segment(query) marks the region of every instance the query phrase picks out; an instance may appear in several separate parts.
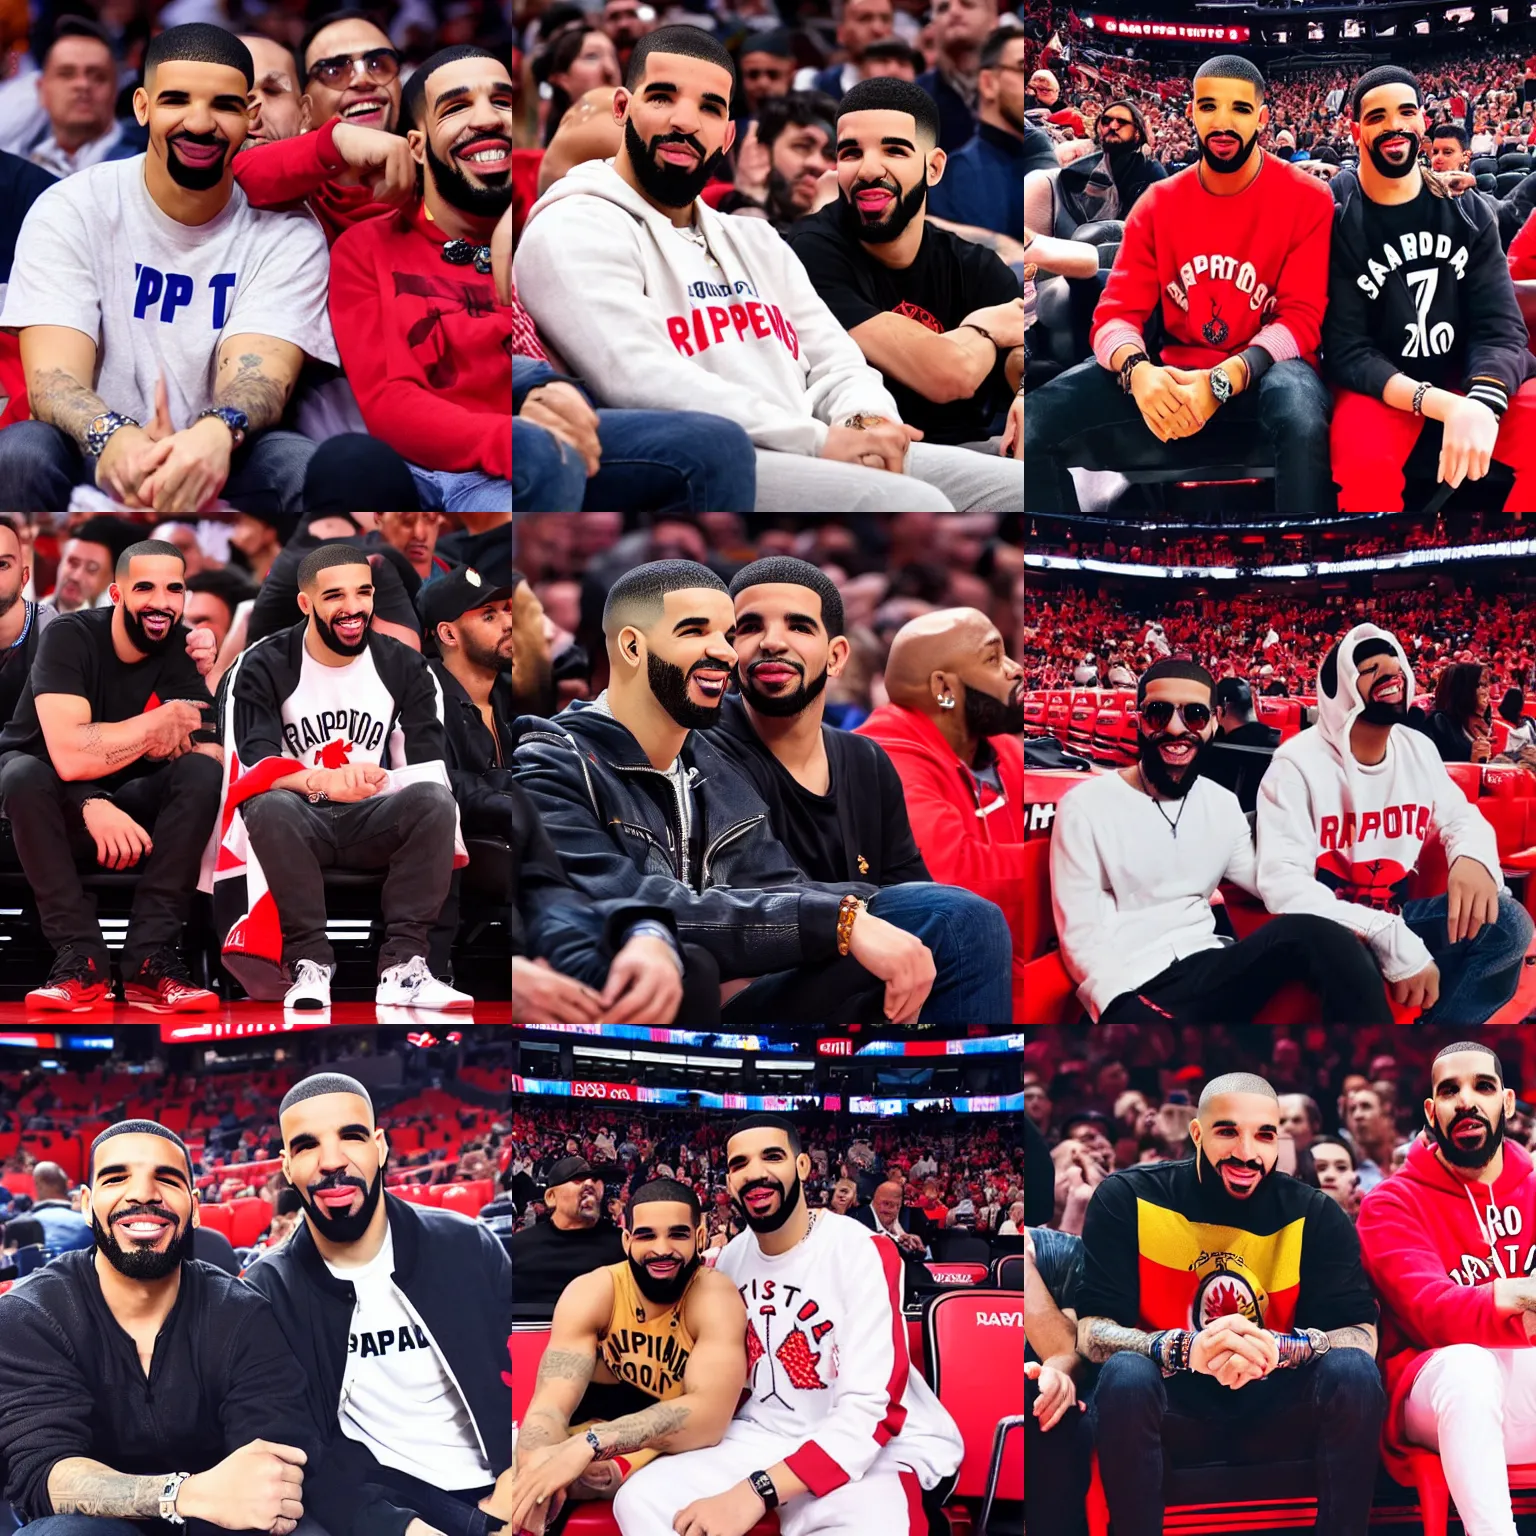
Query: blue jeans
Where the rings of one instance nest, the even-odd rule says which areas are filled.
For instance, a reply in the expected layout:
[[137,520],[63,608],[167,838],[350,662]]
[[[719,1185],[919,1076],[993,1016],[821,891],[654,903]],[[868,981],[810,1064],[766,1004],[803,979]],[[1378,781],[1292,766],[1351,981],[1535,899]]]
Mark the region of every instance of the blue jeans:
[[586,491],[586,471],[584,462],[576,452],[539,424],[513,417],[513,467],[512,496],[514,509],[527,512],[568,511],[579,510]]
[[1206,1375],[1182,1374],[1165,1380],[1150,1358],[1125,1352],[1114,1354],[1101,1369],[1089,1408],[1096,1443],[1101,1447],[1100,1471],[1115,1536],[1162,1536],[1165,1466],[1191,1466],[1214,1462],[1242,1465],[1311,1459],[1315,1464],[1318,1501],[1316,1531],[1331,1536],[1366,1536],[1378,1462],[1378,1439],[1387,1399],[1375,1360],[1359,1349],[1336,1348],[1312,1364],[1245,1384],[1239,1397]]
[[1524,958],[1534,933],[1531,915],[1508,893],[1500,894],[1497,921],[1483,926],[1474,938],[1451,945],[1447,925],[1448,897],[1444,895],[1405,902],[1401,915],[1409,928],[1426,944],[1440,973],[1440,995],[1436,1005],[1419,1019],[1420,1024],[1473,1025],[1483,1024],[1513,997],[1519,985]]
[[[458,472],[429,470],[413,464],[410,468],[424,509],[454,512],[495,511],[511,511],[513,506],[512,483],[478,471]],[[519,440],[514,421],[514,459]]]
[[[912,882],[880,889],[868,901],[868,911],[922,940],[932,954],[936,971],[934,985],[921,1011],[921,1022],[937,1024],[1011,1024],[1011,935],[1001,910],[993,903],[962,888],[927,882]],[[850,956],[763,976],[728,1001],[722,1015],[727,1024],[825,1024],[878,1022],[883,1016],[884,986]]]
[[1335,510],[1329,435],[1331,396],[1315,370],[1296,358],[1272,365],[1255,389],[1234,397],[1195,436],[1163,444],[1149,430],[1134,399],[1122,392],[1117,378],[1090,358],[1029,393],[1024,423],[1026,504],[1032,512],[1074,514],[1079,511],[1071,467],[1123,471],[1248,462],[1255,441],[1267,441],[1275,468],[1274,511],[1313,518]]
[[46,1516],[26,1524],[22,1529],[30,1536],[142,1536],[142,1527],[138,1523],[124,1519],[71,1513]]

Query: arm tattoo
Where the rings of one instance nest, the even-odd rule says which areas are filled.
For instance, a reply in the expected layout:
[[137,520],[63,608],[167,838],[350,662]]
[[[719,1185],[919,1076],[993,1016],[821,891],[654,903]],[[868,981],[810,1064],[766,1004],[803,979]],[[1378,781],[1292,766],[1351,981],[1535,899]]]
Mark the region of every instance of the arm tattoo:
[[578,1381],[584,1386],[591,1381],[596,1365],[595,1355],[571,1350],[546,1349],[539,1366],[536,1387],[551,1379]]
[[50,423],[66,433],[83,448],[87,428],[92,420],[109,410],[107,403],[63,369],[42,370],[35,376],[29,391],[30,405],[34,418]]
[[604,1448],[596,1460],[605,1460],[634,1451],[654,1446],[684,1428],[691,1415],[691,1408],[677,1403],[661,1402],[650,1408],[595,1427]]
[[135,759],[142,754],[130,745],[121,743],[113,745],[105,744],[101,723],[91,722],[82,727],[79,743],[81,750],[87,755],[104,763],[110,770]]
[[1123,1351],[1151,1357],[1151,1339],[1149,1334],[1137,1329],[1125,1327],[1103,1317],[1091,1317],[1080,1320],[1078,1331],[1078,1348],[1091,1362],[1101,1364],[1112,1355]]
[[[266,429],[276,424],[282,417],[291,387],[288,383],[269,377],[263,371],[265,359],[259,353],[246,353],[233,360],[225,360],[219,367],[214,396],[214,405],[234,407],[244,412],[248,418],[250,432]],[[231,374],[231,367],[236,365],[236,370]]]
[[1374,1357],[1375,1353],[1375,1342],[1369,1329],[1361,1325],[1349,1325],[1344,1327],[1328,1331],[1327,1335],[1332,1349],[1349,1348],[1361,1350]]
[[540,1361],[535,1389],[535,1401],[526,1413],[518,1431],[517,1448],[519,1459],[527,1452],[537,1448],[562,1442],[569,1434],[569,1417],[548,1406],[540,1406],[537,1402],[538,1389],[547,1381],[558,1380],[576,1382],[583,1388],[592,1380],[597,1357],[578,1351],[547,1348]]
[[69,1458],[55,1464],[48,1477],[48,1492],[55,1513],[128,1518],[158,1517],[159,1497],[166,1478],[118,1473],[88,1458]]

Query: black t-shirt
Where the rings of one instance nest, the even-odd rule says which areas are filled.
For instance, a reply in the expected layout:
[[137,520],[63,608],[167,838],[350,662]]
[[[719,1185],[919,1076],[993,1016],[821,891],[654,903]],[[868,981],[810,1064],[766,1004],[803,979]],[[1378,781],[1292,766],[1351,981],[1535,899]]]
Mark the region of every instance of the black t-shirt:
[[605,1219],[590,1229],[561,1229],[547,1216],[512,1236],[510,1251],[516,1282],[516,1300],[521,1303],[547,1303],[551,1310],[570,1281],[597,1268],[625,1260],[620,1231]]
[[30,673],[30,660],[35,655],[40,639],[38,632],[40,615],[44,612],[37,604],[23,600],[27,611],[22,634],[12,646],[0,649],[0,731],[12,719]]
[[1196,1182],[1195,1159],[1141,1165],[1113,1174],[1099,1186],[1087,1208],[1083,1231],[1084,1273],[1077,1295],[1078,1317],[1103,1316],[1126,1327],[1200,1329],[1219,1315],[1239,1310],[1259,1326],[1281,1333],[1308,1326],[1327,1330],[1377,1321],[1376,1303],[1362,1267],[1357,1232],[1342,1208],[1324,1193],[1276,1170],[1249,1199],[1233,1200],[1207,1168],[1204,1182]]
[[[1078,1312],[1078,1293],[1084,1272],[1083,1241],[1079,1236],[1044,1227],[1030,1228],[1030,1236],[1034,1244],[1036,1272],[1059,1310]],[[1032,1360],[1039,1358],[1026,1339],[1026,1358]]]
[[[46,629],[14,715],[0,736],[0,754],[17,749],[46,760],[49,756],[34,701],[38,695],[69,694],[86,698],[94,724],[126,721],[176,699],[213,704],[205,682],[185,650],[189,629],[178,623],[162,651],[136,663],[125,663],[118,658],[112,639],[113,607],[91,609],[57,616]],[[142,757],[118,773],[91,781],[94,787],[107,790],[163,766],[163,761]],[[211,706],[203,717],[211,723]]]
[[[995,252],[926,223],[917,256],[909,267],[896,272],[878,262],[844,231],[840,201],[796,222],[786,237],[809,274],[812,284],[846,331],[888,311],[901,314],[940,334],[953,329],[975,309],[1010,302],[1021,295],[1019,280]],[[985,383],[968,399],[936,404],[887,374],[884,378],[904,422],[922,429],[926,443],[955,444],[985,440],[993,417],[1009,403],[1003,349]]]

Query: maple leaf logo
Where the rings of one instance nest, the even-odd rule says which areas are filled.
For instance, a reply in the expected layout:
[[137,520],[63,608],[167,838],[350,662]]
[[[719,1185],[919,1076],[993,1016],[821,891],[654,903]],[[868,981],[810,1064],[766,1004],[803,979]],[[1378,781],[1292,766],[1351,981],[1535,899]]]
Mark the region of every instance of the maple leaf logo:
[[354,748],[355,743],[338,739],[329,742],[315,753],[314,762],[318,765],[331,770],[337,769],[350,764],[350,753]]
[[816,1370],[822,1354],[812,1351],[809,1341],[803,1331],[795,1328],[783,1341],[775,1352],[775,1357],[783,1366],[792,1385],[801,1390],[824,1389],[828,1386]]
[[746,1338],[747,1358],[747,1371],[749,1379],[758,1362],[764,1357],[765,1351],[754,1326],[749,1320]]

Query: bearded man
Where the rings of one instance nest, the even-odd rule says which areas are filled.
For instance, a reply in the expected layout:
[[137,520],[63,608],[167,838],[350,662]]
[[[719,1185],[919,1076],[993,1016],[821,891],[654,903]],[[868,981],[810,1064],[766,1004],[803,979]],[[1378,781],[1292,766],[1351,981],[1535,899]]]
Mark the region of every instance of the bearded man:
[[1234,794],[1201,775],[1201,763],[1215,729],[1212,676],[1196,662],[1168,657],[1144,671],[1138,683],[1138,762],[1074,787],[1059,803],[1050,851],[1052,898],[1062,957],[1088,1013],[1099,1022],[1168,1021],[1191,1023],[1248,1021],[1286,981],[1302,979],[1320,996],[1323,1022],[1390,1022],[1391,1013],[1369,952],[1349,934],[1330,933],[1328,920],[1312,911],[1274,919],[1240,942],[1218,934],[1211,899],[1223,879],[1257,895],[1256,855],[1246,819]]
[[567,1498],[611,1497],[625,1478],[658,1455],[715,1445],[730,1422],[746,1376],[746,1316],[740,1295],[726,1275],[700,1266],[708,1238],[698,1197],[690,1185],[659,1178],[639,1187],[626,1204],[623,1261],[587,1272],[567,1285],[556,1308],[533,1399],[520,1424],[515,1472],[508,1489],[492,1501],[491,1512],[509,1522],[509,1530],[541,1535]]
[[1083,1228],[1083,1279],[1078,1292],[1078,1350],[1102,1367],[1091,1408],[1097,1444],[1116,1446],[1116,1455],[1100,1458],[1105,1492],[1117,1536],[1157,1536],[1162,1530],[1165,1465],[1220,1460],[1238,1464],[1310,1459],[1317,1465],[1317,1530],[1333,1536],[1366,1536],[1385,1398],[1375,1361],[1377,1309],[1361,1264],[1360,1245],[1344,1210],[1325,1194],[1277,1170],[1280,1111],[1274,1088],[1260,1077],[1235,1072],[1207,1082],[1190,1126],[1193,1159],[1142,1165],[1115,1173],[1097,1186]]
[[1536,1458],[1536,1358],[1529,1346],[1536,1333],[1536,1166],[1524,1148],[1504,1136],[1516,1102],[1497,1055],[1487,1045],[1466,1041],[1446,1045],[1433,1059],[1423,1111],[1429,1142],[1416,1137],[1402,1172],[1382,1182],[1361,1204],[1357,1230],[1365,1272],[1381,1301],[1384,1370],[1390,1406],[1386,1436],[1388,1458],[1419,1445],[1437,1452],[1467,1536],[1515,1536],[1507,1467]]

